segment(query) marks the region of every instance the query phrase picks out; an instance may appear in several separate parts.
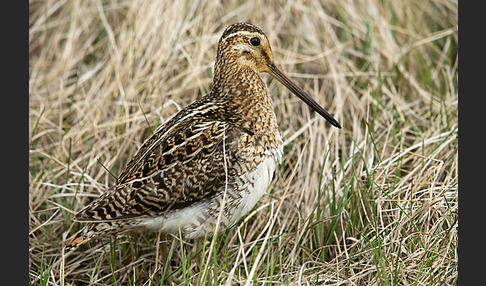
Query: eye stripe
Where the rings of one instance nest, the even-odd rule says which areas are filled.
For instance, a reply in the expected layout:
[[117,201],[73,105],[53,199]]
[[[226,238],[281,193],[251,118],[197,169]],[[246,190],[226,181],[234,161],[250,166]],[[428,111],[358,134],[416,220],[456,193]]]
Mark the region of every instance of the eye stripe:
[[259,28],[251,24],[247,23],[237,23],[227,27],[222,36],[222,38],[225,38],[230,35],[233,34],[240,32],[254,33],[263,34],[263,31]]
[[220,41],[220,42],[227,41],[231,41],[236,38],[240,38],[240,36],[247,36],[252,38],[256,37],[259,38],[259,36],[265,37],[265,35],[256,33],[255,32],[241,31],[236,31],[221,38]]

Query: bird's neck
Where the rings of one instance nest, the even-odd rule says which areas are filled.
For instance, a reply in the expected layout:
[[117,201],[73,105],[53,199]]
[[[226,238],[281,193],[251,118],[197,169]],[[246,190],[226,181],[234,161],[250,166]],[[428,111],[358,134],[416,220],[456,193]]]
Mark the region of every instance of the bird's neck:
[[239,118],[248,124],[248,128],[258,133],[277,132],[278,128],[275,115],[273,108],[273,103],[266,86],[259,74],[252,69],[229,63],[223,64],[216,62],[212,88],[212,93],[218,96],[224,102],[226,109],[233,113],[233,115]]

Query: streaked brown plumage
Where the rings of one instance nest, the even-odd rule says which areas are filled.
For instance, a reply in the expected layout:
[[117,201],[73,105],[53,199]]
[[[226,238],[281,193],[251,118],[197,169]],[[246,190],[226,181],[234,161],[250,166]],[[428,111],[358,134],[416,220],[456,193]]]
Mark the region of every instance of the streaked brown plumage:
[[259,73],[268,72],[336,127],[341,128],[338,122],[283,74],[273,63],[271,49],[267,38],[259,28],[247,23],[236,23],[226,28],[219,42],[212,86],[210,93],[189,105],[161,126],[143,144],[123,170],[113,187],[74,216],[76,221],[87,222],[86,226],[68,243],[69,247],[79,246],[94,237],[146,229],[172,233],[181,232],[186,238],[195,238],[212,233],[224,199],[224,205],[220,230],[229,227],[250,211],[265,192],[273,176],[276,164],[280,161],[283,151],[282,143],[270,95]]

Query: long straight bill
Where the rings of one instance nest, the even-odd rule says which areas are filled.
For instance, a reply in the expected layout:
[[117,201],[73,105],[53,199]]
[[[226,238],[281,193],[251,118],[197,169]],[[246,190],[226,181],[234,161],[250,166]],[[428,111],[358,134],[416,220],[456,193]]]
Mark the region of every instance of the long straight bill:
[[334,126],[338,128],[342,128],[341,127],[337,120],[332,116],[322,107],[314,100],[300,88],[289,78],[273,63],[268,65],[269,68],[268,73],[271,75],[296,95],[303,101],[328,121]]

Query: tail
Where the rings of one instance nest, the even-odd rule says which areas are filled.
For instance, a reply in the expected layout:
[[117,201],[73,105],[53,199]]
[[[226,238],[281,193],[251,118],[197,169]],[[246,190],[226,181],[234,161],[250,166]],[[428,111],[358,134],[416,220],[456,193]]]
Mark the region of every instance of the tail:
[[85,229],[83,229],[74,236],[68,243],[66,247],[68,249],[76,248],[77,247],[83,244],[84,244],[90,240],[91,240],[92,236],[91,237],[82,232]]
[[67,249],[72,249],[84,244],[90,240],[95,237],[102,236],[108,234],[114,230],[114,225],[110,222],[97,222],[95,223],[89,223],[82,229],[70,240],[66,246]]

